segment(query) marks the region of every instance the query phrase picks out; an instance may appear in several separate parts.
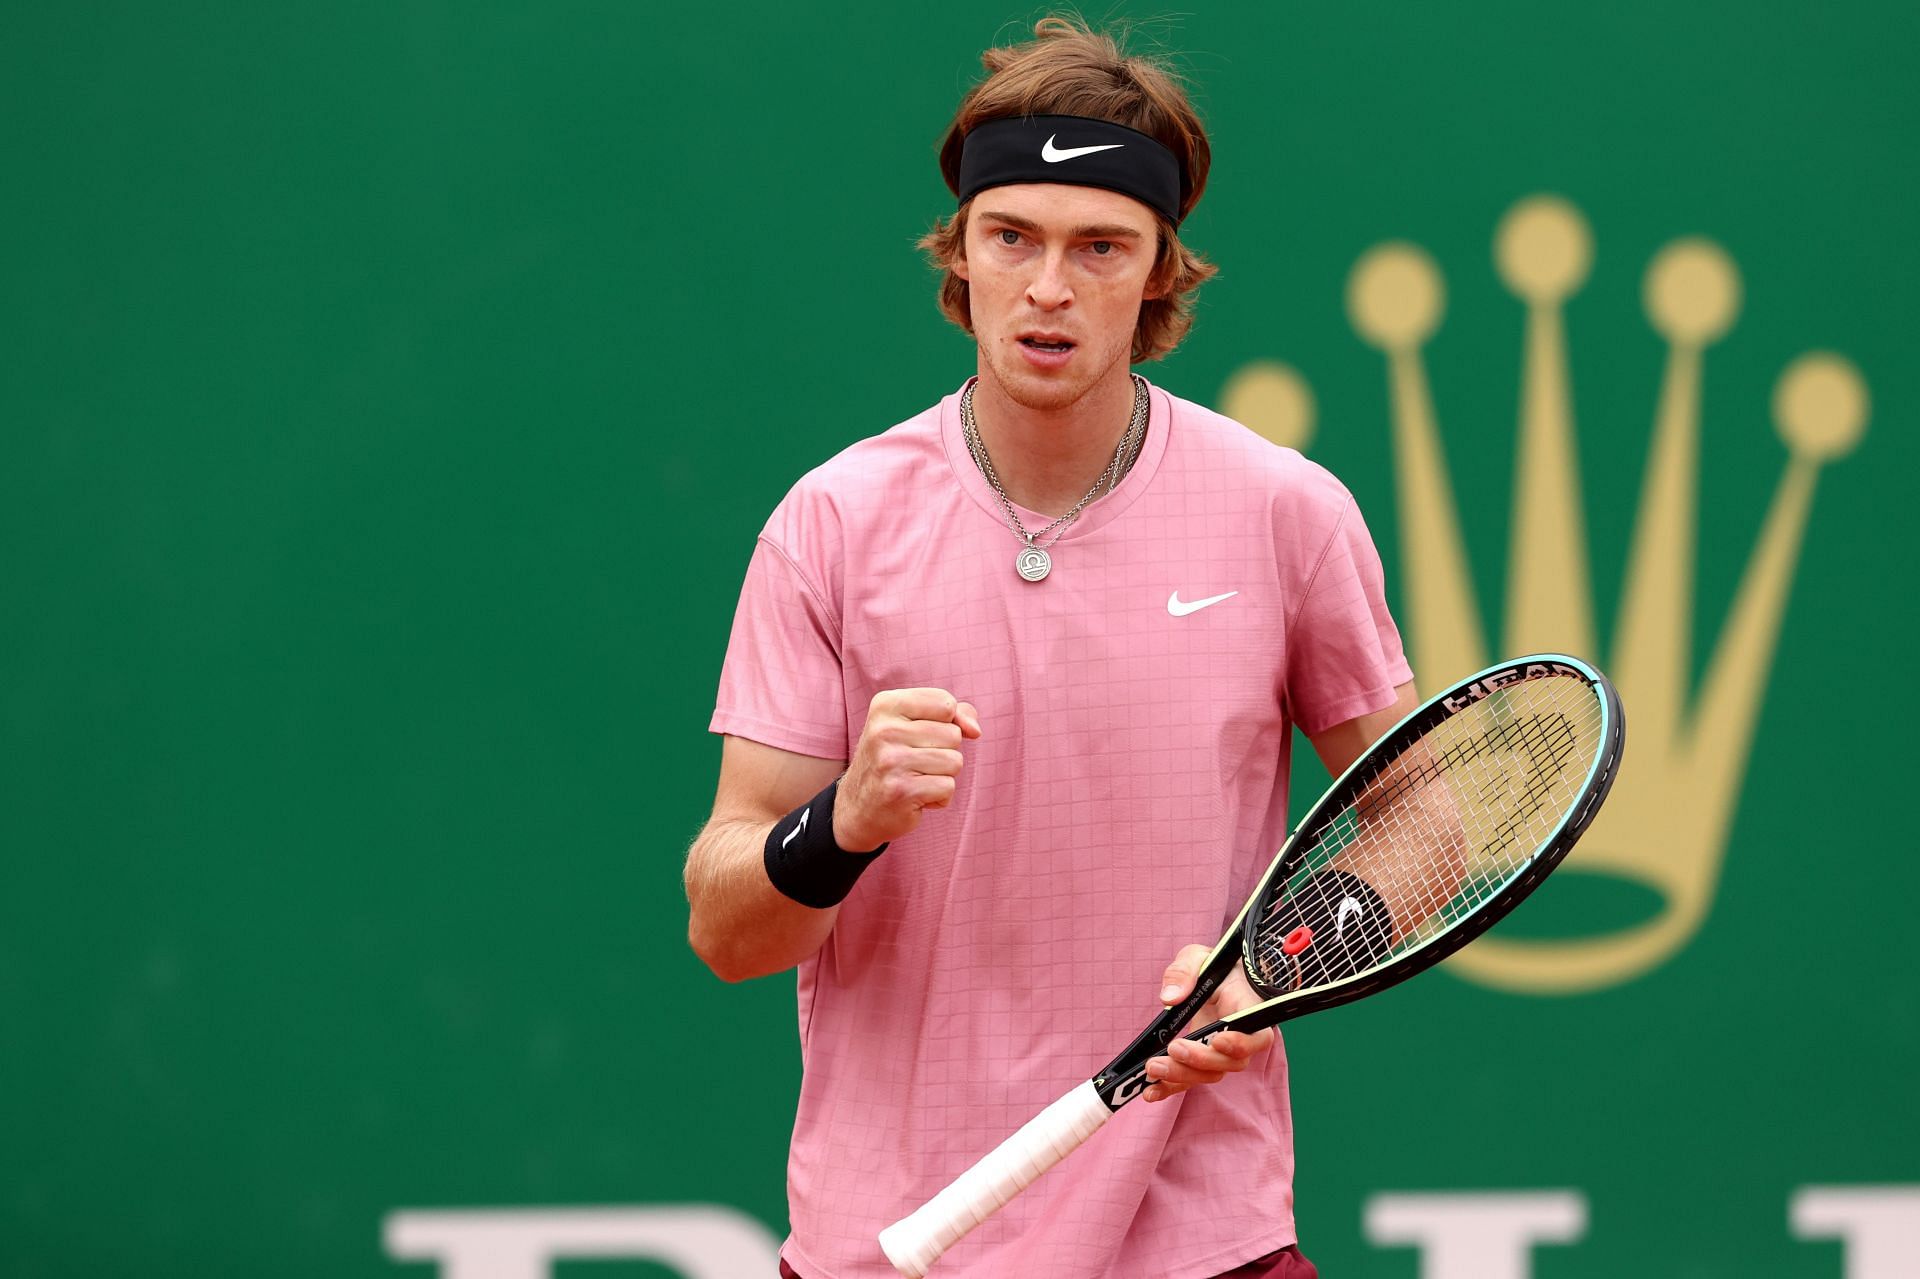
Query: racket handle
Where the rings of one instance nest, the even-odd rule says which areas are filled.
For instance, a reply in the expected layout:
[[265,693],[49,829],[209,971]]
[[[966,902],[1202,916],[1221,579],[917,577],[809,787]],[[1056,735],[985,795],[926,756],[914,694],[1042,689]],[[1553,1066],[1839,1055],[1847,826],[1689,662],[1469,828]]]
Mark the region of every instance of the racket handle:
[[1112,1112],[1089,1080],[1058,1099],[916,1211],[880,1232],[879,1241],[887,1257],[903,1276],[920,1279],[945,1251],[1085,1141],[1111,1117]]

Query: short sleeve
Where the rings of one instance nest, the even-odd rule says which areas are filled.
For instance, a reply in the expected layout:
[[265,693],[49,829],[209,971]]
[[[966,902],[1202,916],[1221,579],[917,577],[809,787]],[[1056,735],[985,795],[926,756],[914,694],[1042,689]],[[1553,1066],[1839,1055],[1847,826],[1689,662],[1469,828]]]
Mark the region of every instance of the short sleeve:
[[1309,735],[1392,705],[1395,689],[1412,678],[1398,630],[1386,605],[1381,561],[1356,503],[1348,496],[1327,546],[1314,571],[1288,633],[1286,698],[1292,720]]
[[794,564],[764,536],[757,543],[746,574],[725,658],[710,731],[747,738],[776,748],[820,758],[848,759],[846,715],[838,620]]

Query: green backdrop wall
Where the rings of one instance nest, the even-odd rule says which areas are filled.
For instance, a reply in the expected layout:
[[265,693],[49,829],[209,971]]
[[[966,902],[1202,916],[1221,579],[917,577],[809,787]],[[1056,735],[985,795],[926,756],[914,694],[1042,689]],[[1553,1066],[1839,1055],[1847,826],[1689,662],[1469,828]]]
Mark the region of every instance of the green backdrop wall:
[[[710,801],[719,748],[704,730],[739,579],[761,520],[801,471],[957,386],[971,352],[939,318],[912,238],[948,206],[931,150],[984,45],[1016,37],[1034,15],[997,6],[223,3],[12,7],[0,45],[0,750],[0,1275],[428,1275],[726,1275],[784,1231],[783,1153],[798,1073],[790,977],[724,987],[686,949],[680,860]],[[1675,356],[1650,319],[1648,269],[1673,241],[1703,236],[1687,301],[1722,290],[1697,396],[1675,412],[1700,462],[1654,557],[1684,579],[1657,618],[1686,683],[1672,723],[1629,744],[1665,770],[1711,720],[1727,818],[1679,838],[1643,817],[1612,832],[1627,861],[1570,872],[1506,936],[1542,949],[1671,917],[1680,879],[1711,881],[1667,954],[1541,989],[1456,970],[1293,1029],[1303,1235],[1327,1275],[1535,1275],[1840,1276],[1920,1274],[1920,1009],[1907,933],[1920,876],[1900,802],[1912,780],[1915,503],[1915,7],[1494,3],[1217,4],[1146,32],[1184,50],[1216,142],[1216,178],[1186,237],[1222,265],[1188,346],[1149,374],[1190,399],[1237,403],[1340,473],[1368,509],[1408,628],[1409,472],[1393,442],[1420,422],[1348,299],[1381,246],[1444,282],[1444,313],[1418,351],[1474,581],[1462,589],[1491,636],[1525,604],[1505,584],[1522,391],[1555,366],[1494,259],[1509,214],[1536,208],[1591,259],[1561,311],[1574,443],[1599,661],[1618,657],[1649,447]],[[1825,351],[1813,408],[1775,405],[1784,369]],[[1716,672],[1727,673],[1729,713],[1699,709]],[[1776,604],[1738,623],[1743,582]],[[1755,557],[1770,511],[1785,560]]]

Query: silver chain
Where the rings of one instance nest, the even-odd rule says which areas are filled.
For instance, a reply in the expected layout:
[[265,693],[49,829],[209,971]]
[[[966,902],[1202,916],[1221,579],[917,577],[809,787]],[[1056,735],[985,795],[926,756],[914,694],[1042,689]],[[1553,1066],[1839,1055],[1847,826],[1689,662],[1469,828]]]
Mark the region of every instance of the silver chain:
[[1150,401],[1144,380],[1137,375],[1131,375],[1134,393],[1131,417],[1110,461],[1084,496],[1067,512],[1039,530],[1030,533],[1023,525],[998,477],[980,434],[971,404],[977,379],[969,381],[961,396],[960,409],[964,436],[971,456],[994,491],[1012,530],[1027,546],[1044,548],[1038,540],[1053,532],[1056,536],[1044,546],[1050,546],[1095,498],[1112,490],[1131,468],[1141,448],[1149,415]]

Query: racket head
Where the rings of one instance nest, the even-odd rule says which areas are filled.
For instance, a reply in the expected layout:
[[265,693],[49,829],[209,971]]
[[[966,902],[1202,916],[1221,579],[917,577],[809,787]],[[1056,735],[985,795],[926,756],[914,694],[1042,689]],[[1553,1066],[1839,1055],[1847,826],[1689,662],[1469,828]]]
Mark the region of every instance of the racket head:
[[1225,1020],[1228,1028],[1249,1031],[1354,1000],[1405,980],[1453,954],[1510,912],[1561,862],[1594,818],[1616,778],[1624,740],[1624,718],[1617,692],[1597,668],[1566,654],[1544,653],[1496,664],[1435,695],[1390,730],[1343,773],[1303,819],[1275,860],[1240,920],[1240,961],[1251,986],[1268,1001]]

